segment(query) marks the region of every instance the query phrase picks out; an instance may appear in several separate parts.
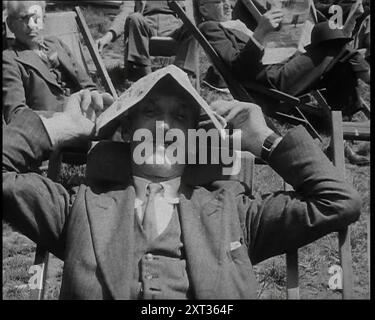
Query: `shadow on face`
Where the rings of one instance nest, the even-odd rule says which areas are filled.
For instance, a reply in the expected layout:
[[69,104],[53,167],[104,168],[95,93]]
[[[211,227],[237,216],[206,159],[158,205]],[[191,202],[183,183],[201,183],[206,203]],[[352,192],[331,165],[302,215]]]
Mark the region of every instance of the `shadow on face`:
[[35,49],[39,48],[39,44],[42,38],[42,33],[44,25],[44,2],[38,1],[9,1],[7,5],[8,16],[7,21],[9,28],[13,33],[18,42],[23,44],[30,49]]
[[140,103],[133,107],[126,119],[122,123],[123,140],[130,142],[132,154],[132,166],[133,174],[144,177],[153,181],[171,179],[182,175],[185,165],[182,163],[174,163],[168,155],[168,151],[173,147],[179,150],[182,158],[187,154],[187,138],[188,130],[196,128],[198,123],[199,113],[199,109],[196,105],[190,105],[189,99],[184,99],[183,95],[175,95],[159,93],[154,93],[150,95]]
[[232,19],[232,9],[230,0],[198,0],[198,10],[200,15],[203,20],[208,21],[224,22]]

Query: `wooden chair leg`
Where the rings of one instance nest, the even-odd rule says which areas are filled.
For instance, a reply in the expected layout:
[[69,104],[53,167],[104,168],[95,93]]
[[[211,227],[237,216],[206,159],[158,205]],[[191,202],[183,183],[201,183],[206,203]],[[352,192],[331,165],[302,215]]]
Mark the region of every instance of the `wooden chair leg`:
[[[353,299],[353,279],[352,260],[350,238],[350,226],[339,231],[338,237],[339,245],[339,252],[341,263],[343,279],[342,278],[343,288],[343,299]],[[332,145],[333,155],[333,163],[339,170],[345,174],[344,142],[343,137],[342,116],[341,111],[332,111],[331,114]]]
[[[293,300],[297,300],[300,299],[299,284],[299,280],[298,257],[298,250],[294,250],[296,251],[291,251],[286,253],[286,258],[287,280],[287,299]],[[284,190],[287,191],[293,190],[292,186],[291,186],[284,181],[283,183],[284,187]]]
[[49,257],[49,253],[44,247],[38,246],[37,245],[35,256],[34,266],[38,266],[37,272],[39,277],[38,282],[39,285],[35,288],[31,289],[30,296],[30,300],[43,300],[44,298],[46,283],[48,268]]
[[[48,270],[49,254],[48,250],[42,246],[38,245],[36,249],[34,264],[38,268],[37,270],[39,278],[38,281],[39,285],[35,288],[31,289],[30,296],[30,300],[43,300],[45,291],[47,275]],[[62,158],[62,154],[57,151],[51,154],[48,165],[48,171],[47,176],[54,181],[56,181],[58,177],[61,168]]]
[[290,252],[286,254],[287,276],[287,299],[293,300],[300,299],[299,284],[299,280],[298,259],[298,251],[296,250],[297,251]]

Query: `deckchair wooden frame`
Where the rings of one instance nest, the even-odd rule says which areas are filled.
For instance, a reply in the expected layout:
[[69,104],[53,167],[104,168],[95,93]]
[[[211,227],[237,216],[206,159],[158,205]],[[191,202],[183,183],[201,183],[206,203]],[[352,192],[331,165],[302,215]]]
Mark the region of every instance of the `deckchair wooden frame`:
[[[178,15],[185,24],[188,29],[197,40],[211,60],[213,64],[223,77],[227,84],[234,98],[243,101],[253,102],[254,100],[235,78],[230,73],[221,59],[199,30],[194,26],[177,3],[174,1],[170,1],[170,6]],[[338,238],[343,280],[343,299],[349,299],[353,297],[353,278],[351,261],[350,232],[350,228],[345,228],[339,232]],[[333,162],[343,173],[345,169],[343,136],[344,137],[341,111],[330,111],[331,119],[331,124],[333,156]],[[287,296],[291,299],[300,299],[298,283],[298,250],[286,253],[287,267]],[[267,90],[271,96],[273,94],[289,97],[285,93],[273,90]],[[292,100],[296,99],[295,97],[291,97]]]

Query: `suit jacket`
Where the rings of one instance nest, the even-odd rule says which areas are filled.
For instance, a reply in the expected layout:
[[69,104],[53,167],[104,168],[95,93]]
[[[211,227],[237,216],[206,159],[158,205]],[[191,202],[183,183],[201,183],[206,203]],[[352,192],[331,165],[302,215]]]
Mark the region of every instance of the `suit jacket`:
[[[317,85],[321,85],[331,91],[334,97],[330,97],[328,102],[335,107],[339,105],[337,92],[335,85],[339,84],[341,88],[340,95],[352,95],[353,87],[352,82],[356,80],[355,73],[355,66],[349,61],[343,64],[337,66],[341,69],[347,69],[352,73],[347,76],[350,78],[335,78],[335,74],[332,71],[333,79],[322,81],[321,80],[331,62],[343,48],[343,44],[335,42],[323,43],[307,50],[304,54],[296,53],[282,64],[268,65],[264,66],[261,61],[264,52],[246,35],[235,30],[230,30],[223,27],[220,23],[212,21],[200,23],[199,27],[201,31],[215,50],[231,70],[237,79],[242,82],[245,87],[247,81],[253,82],[257,81],[268,87],[276,89],[292,95],[299,95]],[[363,65],[363,69],[369,70],[362,58],[357,64]],[[354,54],[353,50],[347,48],[348,52]]]
[[200,23],[199,28],[208,41],[223,60],[226,65],[230,68],[239,79],[248,80],[255,80],[258,75],[265,69],[261,62],[263,55],[263,50],[258,47],[251,39],[249,36],[239,31],[226,28],[222,26],[219,22],[211,21]]
[[[3,51],[3,112],[6,122],[9,122],[11,117],[19,108],[28,107],[35,110],[54,111],[62,111],[62,107],[66,97],[63,89],[56,79],[51,73],[48,67],[36,53],[17,44],[11,48]],[[86,71],[82,69],[67,46],[61,41],[55,37],[46,37],[44,43],[50,52],[57,52],[57,58],[60,64],[59,68],[67,80],[66,82],[72,93],[85,88],[92,89],[96,88]]]
[[[257,283],[252,270],[252,265],[270,257],[298,248],[326,234],[339,229],[357,220],[360,213],[360,202],[358,194],[346,183],[344,178],[314,143],[302,126],[286,134],[270,157],[270,164],[287,182],[294,186],[297,192],[278,192],[258,197],[250,196],[242,184],[234,182],[215,182],[210,187],[182,188],[179,215],[190,283],[196,299],[215,299],[256,298]],[[32,240],[44,246],[65,262],[60,298],[65,299],[129,299],[132,276],[134,241],[134,207],[135,191],[132,185],[127,184],[107,190],[103,187],[83,185],[70,192],[47,178],[33,173],[28,173],[30,167],[36,165],[50,153],[51,146],[48,136],[38,116],[30,109],[23,109],[4,131],[3,164],[3,207],[6,219]],[[232,242],[238,242],[242,245],[231,251]]]

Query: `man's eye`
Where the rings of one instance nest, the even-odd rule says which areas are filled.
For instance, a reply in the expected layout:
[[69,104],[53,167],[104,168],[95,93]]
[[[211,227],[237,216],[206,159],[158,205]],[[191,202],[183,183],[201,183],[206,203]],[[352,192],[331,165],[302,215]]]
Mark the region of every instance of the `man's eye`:
[[179,120],[185,120],[186,119],[186,115],[184,114],[177,114],[176,118]]
[[145,115],[150,116],[151,116],[155,114],[155,110],[153,109],[146,109],[144,112]]

